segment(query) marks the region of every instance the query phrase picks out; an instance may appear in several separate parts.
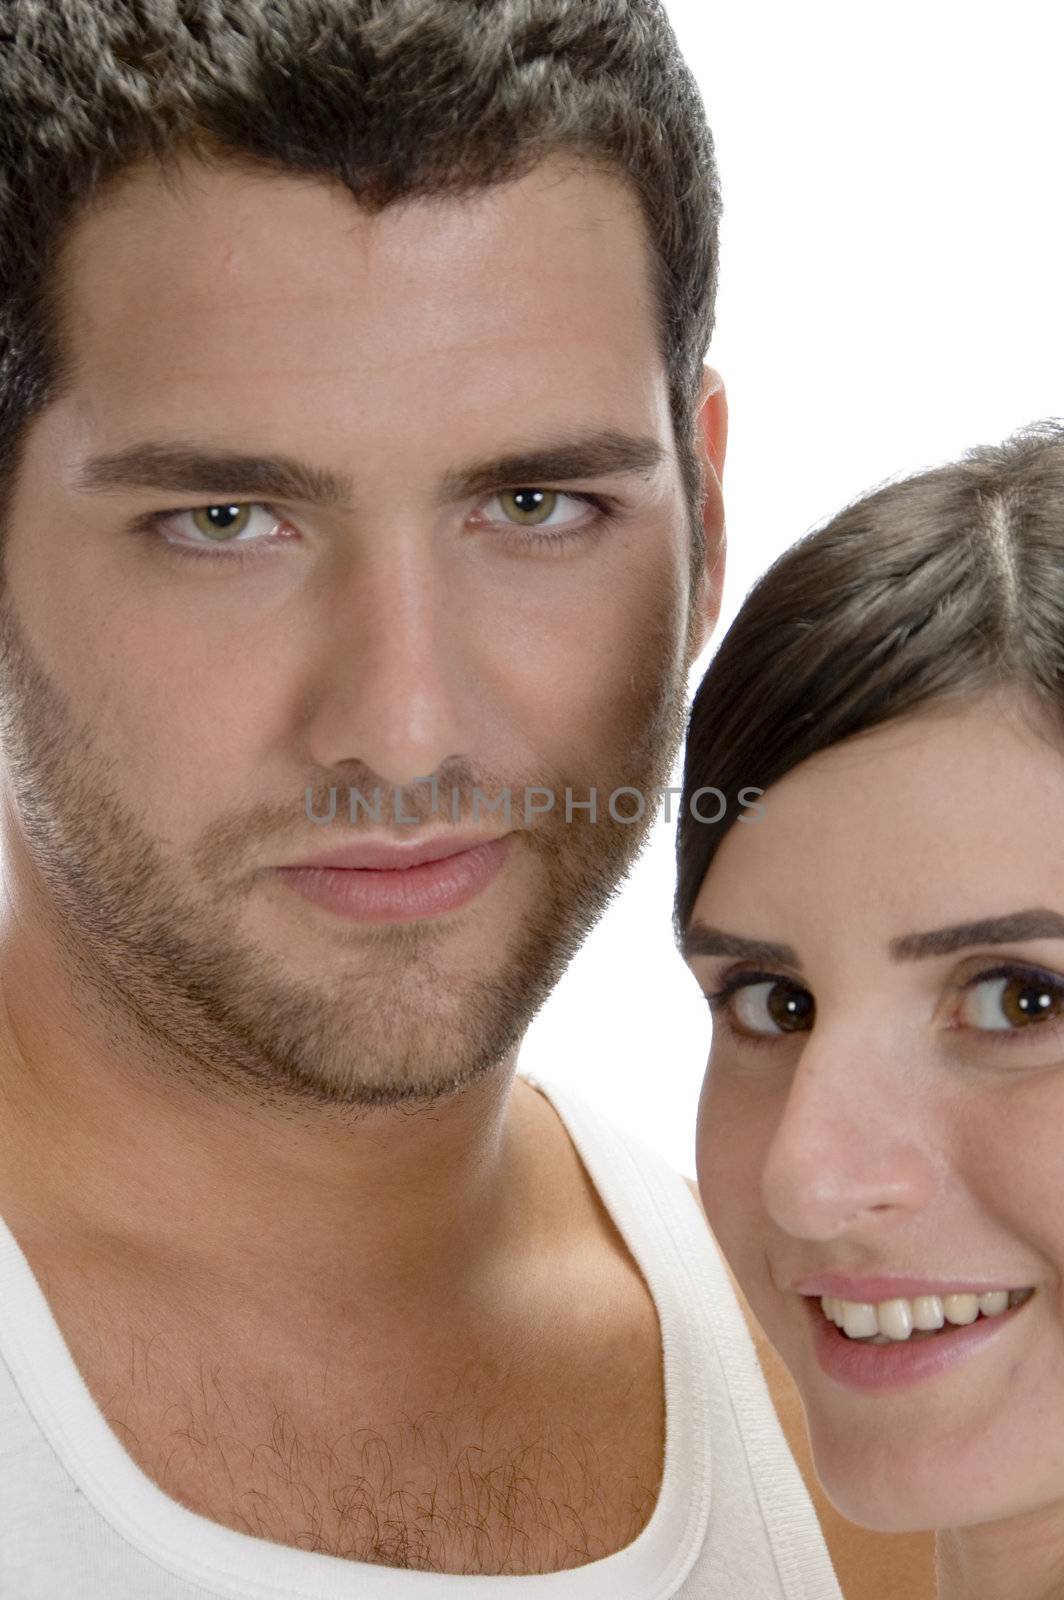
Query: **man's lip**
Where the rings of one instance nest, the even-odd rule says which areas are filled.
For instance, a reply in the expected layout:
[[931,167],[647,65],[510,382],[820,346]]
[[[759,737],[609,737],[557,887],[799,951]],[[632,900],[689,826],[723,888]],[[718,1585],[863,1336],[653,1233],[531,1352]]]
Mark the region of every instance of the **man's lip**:
[[1007,1276],[985,1280],[972,1279],[958,1280],[894,1276],[860,1277],[834,1272],[809,1275],[792,1283],[791,1289],[799,1294],[815,1297],[828,1297],[858,1302],[877,1304],[895,1298],[909,1299],[924,1295],[979,1294],[1030,1287],[1030,1282]]
[[379,841],[370,841],[338,849],[316,859],[282,864],[280,870],[402,870],[440,860],[495,842],[504,835],[443,833],[430,838],[396,844]]

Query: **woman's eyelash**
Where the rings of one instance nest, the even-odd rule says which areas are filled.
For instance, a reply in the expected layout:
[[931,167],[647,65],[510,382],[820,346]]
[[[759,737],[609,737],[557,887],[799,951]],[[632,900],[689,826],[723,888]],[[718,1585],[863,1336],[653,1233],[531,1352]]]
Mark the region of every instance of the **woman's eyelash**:
[[761,983],[786,984],[793,990],[808,992],[792,978],[786,978],[779,974],[760,970],[744,970],[727,979],[718,989],[705,995],[716,1028],[719,1023],[746,1048],[754,1049],[778,1045],[781,1040],[792,1038],[792,1031],[782,1031],[778,1033],[764,1032],[739,1027],[732,1016],[730,1005],[732,998],[741,990]]
[[803,987],[794,980],[777,973],[762,971],[744,971],[726,980],[718,990],[707,993],[705,997],[712,1011],[723,1010],[731,998],[741,989],[761,983],[784,983],[796,989]]
[[[965,993],[983,983],[1001,977],[1012,979],[1027,979],[1034,983],[1041,983],[1064,998],[1064,977],[1034,966],[1007,962],[982,970],[955,986],[959,992]],[[751,970],[735,974],[724,982],[719,989],[705,994],[711,1006],[723,1004],[741,988],[764,982],[784,984],[800,989],[804,987],[795,979],[777,972]]]
[[[953,987],[961,998],[982,984],[1000,978],[1025,981],[1032,986],[1042,986],[1060,1000],[1064,1002],[1064,977],[1031,965],[1013,962],[1002,962],[983,969]],[[805,993],[810,992],[794,979],[783,974],[760,970],[747,970],[735,974],[723,982],[719,988],[706,994],[705,998],[714,1016],[720,1015],[727,1021],[729,1001],[741,989],[763,983],[782,984]],[[1015,1042],[1041,1032],[1050,1033],[1064,1028],[1064,1015],[1046,1016],[1046,1021],[1008,1028],[978,1028],[970,1024],[962,1025],[967,1032],[989,1036],[994,1044]],[[768,1042],[787,1035],[744,1033],[742,1037],[753,1043]]]
[[[1052,992],[1059,1000],[1064,1001],[1064,978],[1035,966],[1012,962],[1003,962],[982,970],[956,987],[962,997],[983,983],[999,978],[1022,980],[1031,987],[1040,986]],[[1050,1015],[1040,1022],[1008,1028],[980,1029],[967,1024],[965,1031],[986,1035],[992,1043],[1012,1043],[1041,1034],[1053,1034],[1064,1028],[1064,1015]]]
[[1004,962],[984,970],[964,981],[960,987],[966,991],[979,983],[1000,977],[1025,979],[1044,984],[1064,996],[1064,977],[1033,965],[1011,962]]

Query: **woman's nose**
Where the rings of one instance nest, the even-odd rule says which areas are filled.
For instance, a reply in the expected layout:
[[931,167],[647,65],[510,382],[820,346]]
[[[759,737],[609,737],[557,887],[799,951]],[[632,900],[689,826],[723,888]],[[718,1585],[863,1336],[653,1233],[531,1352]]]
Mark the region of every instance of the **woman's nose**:
[[882,1037],[872,1049],[860,1038],[840,1032],[810,1038],[799,1062],[762,1171],[762,1199],[778,1227],[795,1237],[827,1240],[857,1227],[884,1227],[910,1218],[927,1207],[940,1187],[942,1159],[936,1148],[928,1079],[899,1047],[891,1051]]

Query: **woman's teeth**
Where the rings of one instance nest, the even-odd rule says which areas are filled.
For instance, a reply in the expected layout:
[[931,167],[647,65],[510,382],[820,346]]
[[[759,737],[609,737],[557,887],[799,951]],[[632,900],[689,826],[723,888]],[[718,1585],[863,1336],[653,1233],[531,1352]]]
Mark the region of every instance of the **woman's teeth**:
[[853,1302],[823,1296],[820,1302],[824,1314],[850,1339],[865,1339],[876,1344],[905,1341],[914,1335],[927,1337],[947,1324],[960,1325],[971,1324],[980,1315],[994,1317],[1027,1300],[1035,1292],[1031,1288],[1011,1291],[1002,1290],[983,1294],[926,1295],[908,1299],[893,1299],[876,1304]]

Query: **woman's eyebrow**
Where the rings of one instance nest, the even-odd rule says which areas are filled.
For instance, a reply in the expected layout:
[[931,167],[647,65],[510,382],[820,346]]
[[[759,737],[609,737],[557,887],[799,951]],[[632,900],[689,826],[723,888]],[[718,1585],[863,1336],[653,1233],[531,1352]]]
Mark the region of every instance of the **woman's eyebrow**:
[[891,941],[887,949],[894,960],[907,960],[942,955],[976,944],[1010,942],[1042,938],[1064,938],[1064,916],[1047,908],[1030,908],[1001,916],[953,925],[930,931],[905,935]]
[[681,950],[684,959],[700,955],[725,956],[799,966],[797,954],[791,946],[737,936],[695,919],[690,923],[683,937]]
[[[951,925],[938,929],[904,935],[889,941],[888,952],[896,962],[943,955],[977,944],[1016,942],[1040,938],[1064,938],[1064,915],[1046,908],[1029,908],[1000,916]],[[696,920],[689,925],[682,942],[682,954],[685,960],[695,956],[724,956],[799,967],[800,961],[794,948],[788,945],[743,937]]]

